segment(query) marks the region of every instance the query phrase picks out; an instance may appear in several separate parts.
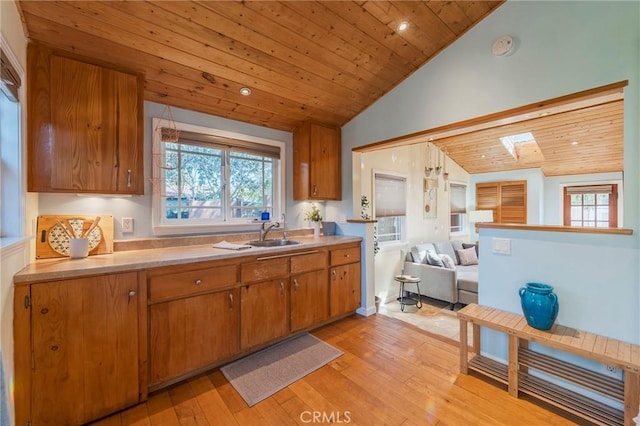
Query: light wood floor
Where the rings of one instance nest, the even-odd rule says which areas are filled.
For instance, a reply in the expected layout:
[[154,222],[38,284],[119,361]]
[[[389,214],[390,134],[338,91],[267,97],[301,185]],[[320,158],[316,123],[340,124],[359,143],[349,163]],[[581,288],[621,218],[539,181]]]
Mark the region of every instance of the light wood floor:
[[365,318],[355,315],[317,330],[313,334],[344,351],[344,355],[253,407],[249,408],[218,370],[152,395],[147,402],[100,421],[99,425],[273,425],[339,423],[361,425],[565,425],[574,423],[531,402],[510,397],[507,392],[478,378],[459,374],[459,352],[457,346],[435,338],[411,325],[378,314]]

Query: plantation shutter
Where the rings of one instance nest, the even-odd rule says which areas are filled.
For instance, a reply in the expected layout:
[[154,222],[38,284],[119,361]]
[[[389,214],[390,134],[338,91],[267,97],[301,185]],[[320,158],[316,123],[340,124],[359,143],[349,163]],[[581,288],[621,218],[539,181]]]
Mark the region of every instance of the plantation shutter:
[[493,210],[494,223],[506,223],[527,224],[527,181],[512,181],[510,182],[502,182],[480,183],[476,184],[476,210]]

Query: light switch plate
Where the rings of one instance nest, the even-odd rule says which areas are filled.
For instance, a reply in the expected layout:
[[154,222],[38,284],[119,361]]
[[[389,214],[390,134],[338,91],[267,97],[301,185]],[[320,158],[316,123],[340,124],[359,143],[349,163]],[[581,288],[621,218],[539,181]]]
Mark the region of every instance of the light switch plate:
[[510,243],[510,239],[502,238],[492,238],[492,249],[493,253],[498,254],[510,255],[511,253]]

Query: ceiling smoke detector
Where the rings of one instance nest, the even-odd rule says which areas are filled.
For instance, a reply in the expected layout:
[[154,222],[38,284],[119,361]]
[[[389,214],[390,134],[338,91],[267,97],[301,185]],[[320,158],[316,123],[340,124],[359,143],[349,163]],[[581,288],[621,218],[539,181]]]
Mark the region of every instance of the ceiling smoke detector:
[[514,45],[513,38],[507,35],[499,38],[493,43],[492,48],[492,52],[494,56],[504,56],[510,53],[513,49]]

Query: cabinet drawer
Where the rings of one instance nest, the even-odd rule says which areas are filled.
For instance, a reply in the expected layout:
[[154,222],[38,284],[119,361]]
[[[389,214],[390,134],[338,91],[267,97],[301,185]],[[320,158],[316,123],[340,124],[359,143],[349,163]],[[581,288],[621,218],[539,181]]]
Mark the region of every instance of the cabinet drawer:
[[241,280],[242,284],[286,276],[288,274],[289,258],[284,256],[283,258],[269,259],[243,264],[241,266]]
[[237,283],[237,265],[224,266],[171,274],[151,278],[149,282],[149,298],[151,302],[181,297],[205,292],[234,285]]
[[336,250],[332,250],[330,258],[331,265],[339,265],[351,263],[360,261],[360,247],[355,247],[351,248],[348,248]]
[[290,265],[291,273],[297,273],[316,270],[323,269],[327,267],[327,252],[319,252],[317,253],[313,253],[291,257],[290,261]]

